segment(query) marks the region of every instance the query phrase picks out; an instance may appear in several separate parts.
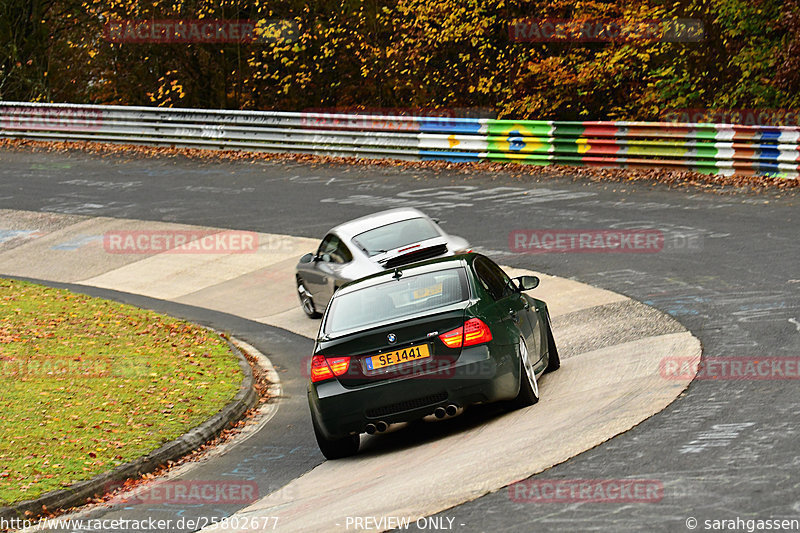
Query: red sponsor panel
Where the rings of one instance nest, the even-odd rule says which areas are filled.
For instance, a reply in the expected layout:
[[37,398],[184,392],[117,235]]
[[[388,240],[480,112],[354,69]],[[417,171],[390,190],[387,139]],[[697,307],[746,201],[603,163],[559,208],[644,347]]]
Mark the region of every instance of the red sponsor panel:
[[594,140],[594,139],[587,142],[584,146],[589,147],[584,154],[599,155],[614,155],[619,153],[622,147],[616,145],[615,141],[610,141]]

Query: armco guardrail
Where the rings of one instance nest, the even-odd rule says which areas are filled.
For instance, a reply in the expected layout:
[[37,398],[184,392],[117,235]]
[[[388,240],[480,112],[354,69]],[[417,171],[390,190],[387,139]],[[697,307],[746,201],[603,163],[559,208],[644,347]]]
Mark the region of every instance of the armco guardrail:
[[661,167],[729,175],[768,175],[797,179],[800,168],[800,128],[693,123],[689,124],[646,122],[574,122],[392,116],[290,112],[207,110],[114,106],[0,102],[0,136],[51,141],[84,141],[279,152],[310,153],[324,155],[460,161],[512,161],[539,165],[556,164],[608,167]]

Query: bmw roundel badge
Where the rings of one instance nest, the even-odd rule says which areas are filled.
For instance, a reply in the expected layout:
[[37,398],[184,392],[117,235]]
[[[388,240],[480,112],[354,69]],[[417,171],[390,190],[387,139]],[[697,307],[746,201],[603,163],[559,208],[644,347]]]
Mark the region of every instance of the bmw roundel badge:
[[387,337],[388,341],[390,344],[394,344],[395,343],[397,339],[395,334],[394,333],[390,333]]

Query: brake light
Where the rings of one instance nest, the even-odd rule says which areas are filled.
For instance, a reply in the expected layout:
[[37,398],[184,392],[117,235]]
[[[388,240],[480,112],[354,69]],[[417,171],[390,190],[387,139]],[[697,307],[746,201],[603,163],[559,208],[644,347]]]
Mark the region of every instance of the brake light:
[[329,359],[322,355],[314,355],[311,361],[311,382],[318,382],[333,378],[335,376],[340,376],[348,371],[351,357],[337,357]]
[[339,357],[337,358],[328,359],[327,362],[333,373],[337,377],[342,375],[348,371],[350,362],[350,357]]
[[462,346],[463,338],[463,326],[460,327],[445,333],[439,335],[439,339],[449,348],[457,348]]
[[491,341],[492,337],[491,331],[485,323],[479,319],[474,318],[467,321],[464,325],[465,337],[464,346],[467,346],[479,344]]
[[492,335],[490,330],[486,324],[481,320],[477,318],[473,318],[466,321],[463,326],[439,335],[440,340],[449,348],[458,348],[464,346],[470,346],[484,343],[492,340]]
[[333,374],[326,361],[325,356],[313,356],[311,362],[311,382],[317,382],[332,378]]

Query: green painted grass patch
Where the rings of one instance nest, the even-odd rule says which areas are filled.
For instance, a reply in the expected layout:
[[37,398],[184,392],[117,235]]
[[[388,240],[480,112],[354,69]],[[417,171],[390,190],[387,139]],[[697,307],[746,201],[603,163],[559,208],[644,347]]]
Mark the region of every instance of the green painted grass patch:
[[233,398],[243,378],[236,358],[224,340],[212,332],[180,320],[127,305],[20,281],[0,279],[0,505],[26,500],[88,478],[150,452],[209,418]]

